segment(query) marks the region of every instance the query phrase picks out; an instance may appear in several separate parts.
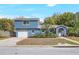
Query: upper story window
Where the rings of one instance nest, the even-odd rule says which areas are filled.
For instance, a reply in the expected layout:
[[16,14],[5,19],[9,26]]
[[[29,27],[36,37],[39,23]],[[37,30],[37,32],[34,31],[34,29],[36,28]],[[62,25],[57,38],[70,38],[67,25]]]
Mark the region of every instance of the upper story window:
[[24,25],[29,24],[29,21],[24,21],[23,23]]

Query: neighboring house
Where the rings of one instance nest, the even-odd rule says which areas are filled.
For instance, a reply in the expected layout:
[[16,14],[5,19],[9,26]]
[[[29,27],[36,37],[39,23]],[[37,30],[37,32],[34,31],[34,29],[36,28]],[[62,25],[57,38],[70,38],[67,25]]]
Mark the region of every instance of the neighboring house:
[[16,35],[16,37],[29,37],[40,33],[40,25],[39,18],[16,18],[14,22],[15,29]]

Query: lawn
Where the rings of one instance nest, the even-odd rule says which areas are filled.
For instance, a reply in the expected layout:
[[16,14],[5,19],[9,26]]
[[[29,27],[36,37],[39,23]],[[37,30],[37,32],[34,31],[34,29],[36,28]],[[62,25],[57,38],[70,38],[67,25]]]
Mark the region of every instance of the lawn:
[[0,38],[0,40],[3,40],[7,38],[5,38]]
[[75,40],[79,42],[79,37],[67,37],[73,40]]
[[58,38],[28,38],[26,39],[25,39],[16,43],[18,45],[58,45],[59,43],[62,44],[67,44],[65,43],[69,44],[76,45],[75,43],[68,41],[64,39]]
[[4,40],[5,39],[10,37],[0,36],[0,40]]

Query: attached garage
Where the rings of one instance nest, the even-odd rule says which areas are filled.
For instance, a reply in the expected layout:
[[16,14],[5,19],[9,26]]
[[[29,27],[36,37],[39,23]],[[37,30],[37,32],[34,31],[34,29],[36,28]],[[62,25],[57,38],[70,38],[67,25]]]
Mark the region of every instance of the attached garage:
[[17,31],[17,32],[16,36],[19,37],[28,37],[28,32],[26,31]]

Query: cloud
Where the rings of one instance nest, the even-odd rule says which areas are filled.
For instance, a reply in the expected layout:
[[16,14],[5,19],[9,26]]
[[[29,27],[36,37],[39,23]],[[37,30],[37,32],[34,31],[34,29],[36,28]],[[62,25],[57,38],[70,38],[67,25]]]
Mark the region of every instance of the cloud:
[[48,4],[49,7],[56,6],[56,4]]

